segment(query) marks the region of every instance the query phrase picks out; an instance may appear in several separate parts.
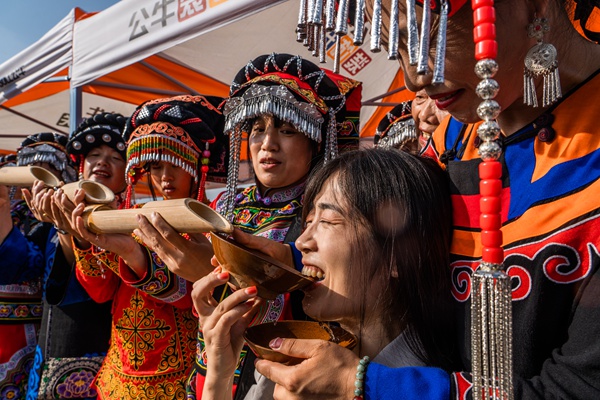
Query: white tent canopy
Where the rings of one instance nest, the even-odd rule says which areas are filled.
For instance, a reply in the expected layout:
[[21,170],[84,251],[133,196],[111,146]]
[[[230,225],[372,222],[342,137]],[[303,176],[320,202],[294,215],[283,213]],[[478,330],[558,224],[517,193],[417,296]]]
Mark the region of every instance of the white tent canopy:
[[[122,0],[106,10],[76,21],[75,10],[37,42],[0,66],[0,82],[6,82],[0,93],[0,149],[15,149],[26,134],[49,130],[68,133],[82,117],[87,117],[96,112],[119,112],[127,116],[144,100],[181,94],[207,94],[226,95],[228,86],[239,69],[252,59],[262,54],[277,52],[299,54],[318,64],[304,46],[297,42],[294,31],[300,0],[182,0],[178,1]],[[385,53],[370,54],[367,35],[364,46],[355,47],[349,37],[342,38],[341,73],[363,83],[363,102],[379,98],[389,90],[399,71],[399,64],[388,61]],[[122,72],[137,64],[141,64],[175,86],[167,90],[154,87],[152,82],[130,83],[128,79],[137,77]],[[21,93],[45,80],[61,80],[62,90],[69,90],[66,80],[70,80],[71,94],[67,91],[32,99],[30,93]],[[149,65],[148,60],[153,54],[191,72],[185,81],[179,76]],[[101,93],[91,85],[140,92],[138,99],[134,100]],[[333,33],[330,33],[325,68],[333,68]],[[375,111],[375,107],[362,107],[361,124],[365,124]],[[120,79],[105,81],[112,74],[120,74]],[[215,83],[208,91],[206,84],[207,80]],[[60,83],[45,83],[35,87],[56,85]],[[63,71],[60,78],[55,77],[58,71]]]
[[[90,82],[107,73],[156,53],[192,67],[221,82],[229,84],[239,69],[249,61],[262,54],[281,52],[301,55],[318,64],[304,46],[296,41],[295,28],[298,18],[300,0],[226,0],[214,1],[215,6],[201,10],[192,16],[183,13],[177,2],[163,2],[164,8],[157,9],[155,0],[124,0],[100,13],[75,25],[74,61],[72,71],[72,86],[78,86]],[[372,54],[369,50],[368,35],[362,47],[355,47],[349,37],[342,38],[341,73],[363,83],[363,100],[375,98],[387,92],[399,69],[399,64],[388,61],[385,53]],[[334,47],[334,33],[330,32],[327,53],[327,63],[321,66],[333,69]],[[373,107],[366,107],[361,112],[361,121],[366,122],[373,113]],[[101,28],[110,23],[112,29],[123,34],[107,36]],[[186,3],[205,3],[200,1],[190,1]],[[225,15],[229,18],[226,24]]]

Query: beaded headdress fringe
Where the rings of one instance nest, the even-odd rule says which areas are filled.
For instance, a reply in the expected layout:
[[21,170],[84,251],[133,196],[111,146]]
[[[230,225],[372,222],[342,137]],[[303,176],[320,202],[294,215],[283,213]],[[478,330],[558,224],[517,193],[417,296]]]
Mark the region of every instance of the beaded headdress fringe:
[[407,118],[406,120],[397,122],[392,125],[389,129],[386,136],[380,139],[377,144],[378,147],[392,147],[396,148],[401,145],[407,141],[417,139],[418,136],[413,118]]
[[255,118],[261,115],[271,115],[291,124],[311,139],[317,142],[321,143],[321,129],[324,119],[316,107],[311,104],[298,101],[284,85],[266,86],[252,85],[242,96],[232,98],[226,102],[224,111],[225,119],[225,132],[231,132],[238,125],[249,119]]
[[61,177],[64,182],[72,182],[76,180],[76,170],[69,165],[66,153],[60,149],[50,144],[45,143],[35,146],[25,147],[18,151],[17,162],[17,166],[26,166],[38,163],[47,163],[52,165],[57,170],[61,172]]
[[198,167],[199,153],[177,139],[162,135],[154,135],[150,134],[132,140],[128,145],[127,156],[126,174],[128,177],[134,168],[145,164],[155,162],[167,162],[182,169],[192,176],[195,182],[198,182]]

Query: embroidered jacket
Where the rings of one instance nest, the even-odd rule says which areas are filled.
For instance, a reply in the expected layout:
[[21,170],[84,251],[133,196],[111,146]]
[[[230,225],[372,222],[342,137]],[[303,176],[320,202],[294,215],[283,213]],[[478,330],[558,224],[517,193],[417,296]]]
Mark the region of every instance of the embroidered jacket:
[[[236,196],[232,223],[242,231],[271,239],[280,242],[295,241],[297,234],[287,235],[296,218],[300,217],[305,184],[304,182],[284,191],[279,192],[270,197],[262,196],[256,185],[246,188]],[[278,296],[275,300],[267,302],[267,306],[262,309],[255,319],[254,324],[263,323],[292,318],[290,300],[290,294]],[[204,340],[201,331],[198,331],[198,349],[195,368],[188,386],[188,399],[196,399],[196,393],[202,393],[207,367],[207,363]],[[234,380],[234,391],[236,390],[244,360],[248,351],[248,347],[244,345]],[[225,199],[221,195],[210,205],[221,213],[225,208]],[[216,293],[216,296],[226,297],[227,293]]]
[[33,361],[42,314],[42,296],[41,283],[46,261],[45,254],[50,226],[36,221],[23,201],[16,201],[11,208],[13,226],[12,230],[0,245],[0,310],[0,395],[4,398],[25,398],[28,376]]
[[113,300],[111,342],[108,353],[95,381],[95,385],[100,399],[185,399],[185,382],[190,373],[193,362],[196,343],[197,321],[191,313],[191,284],[171,273],[163,262],[154,254],[148,251],[150,263],[148,273],[140,280],[117,255],[93,247],[86,250],[76,249],[77,276],[92,298],[99,303]]

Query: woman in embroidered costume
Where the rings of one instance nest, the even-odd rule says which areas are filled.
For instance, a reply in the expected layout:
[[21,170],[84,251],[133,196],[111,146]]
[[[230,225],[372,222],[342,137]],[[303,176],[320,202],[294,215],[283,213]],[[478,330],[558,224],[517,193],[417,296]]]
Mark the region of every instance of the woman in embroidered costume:
[[[45,272],[52,269],[56,251],[57,233],[51,224],[40,222],[21,198],[21,193],[12,188],[10,196],[8,187],[0,186],[0,216],[3,220],[0,224],[0,300],[1,318],[0,333],[0,398],[25,398],[28,376],[33,363],[42,316],[42,295],[46,288]],[[65,148],[67,137],[56,133],[39,133],[26,137],[17,153],[16,161],[18,166],[35,165],[48,169],[66,183],[75,180],[75,171],[69,164]],[[69,268],[62,259],[56,263],[63,263],[60,268]]]
[[[450,298],[449,271],[442,267],[448,263],[451,226],[450,199],[442,171],[434,162],[394,150],[372,149],[347,153],[319,168],[308,180],[303,217],[305,229],[294,245],[302,252],[303,274],[323,276],[318,282],[304,289],[303,307],[308,316],[320,321],[334,321],[357,336],[358,342],[355,351],[359,357],[368,356],[389,366],[430,365],[451,369],[452,362],[448,357],[453,337],[448,334],[453,322]],[[212,340],[207,349],[209,362],[203,400],[232,398],[228,389],[232,381],[233,367],[243,341],[242,334],[256,310],[245,301],[255,300],[256,288],[239,290],[223,301],[219,307],[211,295],[215,287],[228,280],[229,274],[218,269],[194,284],[193,300],[206,336]],[[257,373],[257,383],[245,399],[273,399],[274,383]],[[330,359],[326,368],[336,372],[337,359]],[[438,245],[433,249],[423,237]],[[401,310],[402,318],[397,318],[397,310]],[[329,379],[330,374],[323,374],[323,379]],[[420,207],[424,202],[430,207]]]
[[[60,244],[53,266],[46,274],[43,318],[34,366],[29,378],[27,399],[76,398],[96,398],[97,392],[90,386],[99,369],[108,348],[110,333],[111,303],[99,304],[92,300],[77,280],[73,266],[75,260],[71,240],[77,240],[80,247],[90,247],[71,227],[68,221],[62,220],[75,206],[65,198],[66,213],[56,208],[59,201],[64,195],[60,189],[56,191],[48,188],[40,182],[36,182],[30,191],[24,190],[24,196],[36,216],[45,222],[51,222],[57,230]],[[125,190],[125,143],[121,135],[127,118],[119,114],[103,113],[84,120],[72,134],[66,146],[68,154],[79,171],[79,178],[93,180],[104,184],[115,193],[120,194]]]
[[[197,323],[191,312],[190,283],[170,273],[161,259],[157,257],[135,236],[108,234],[96,236],[86,229],[80,216],[84,205],[80,203],[73,212],[73,218],[79,235],[94,245],[87,249],[74,248],[77,261],[77,277],[93,299],[99,302],[113,301],[113,316],[110,348],[94,383],[99,398],[106,399],[124,398],[153,399],[158,398],[185,399],[185,380],[190,374],[196,342]],[[215,132],[222,130],[223,123],[221,114],[216,108],[223,99],[203,96],[181,96],[172,98],[152,100],[140,105],[128,121],[124,135],[128,143],[126,172],[129,179],[126,203],[128,207],[133,194],[133,185],[147,172],[150,176],[151,185],[159,190],[164,199],[191,197],[204,198],[204,184],[206,172],[200,168],[201,159],[205,158],[202,149],[215,140]]]
[[[339,151],[358,147],[358,111],[360,104],[360,83],[323,70],[301,57],[287,54],[271,54],[257,57],[240,70],[231,85],[230,96],[223,108],[226,122],[225,132],[230,136],[230,157],[227,190],[214,201],[211,206],[231,219],[234,225],[245,232],[281,242],[295,241],[300,229],[299,219],[306,179],[311,168],[323,157],[332,158]],[[172,271],[192,282],[208,274],[213,268],[210,263],[212,248],[189,248],[177,238],[162,240],[160,256]],[[242,135],[246,133],[256,184],[238,192],[237,187]],[[289,295],[282,295],[262,308],[257,321],[273,321],[293,318]],[[194,375],[190,379],[188,398],[192,398],[202,391],[206,366],[204,339],[200,331],[199,348]],[[248,349],[244,349],[237,369],[234,388],[241,397],[253,382],[253,366],[251,360],[244,364],[243,377],[240,381],[241,365]],[[159,217],[151,221],[154,226],[143,221],[140,226],[140,236],[146,240],[160,238],[169,228]],[[217,290],[216,297],[225,297],[224,287]],[[305,318],[300,309],[299,318]]]
[[[368,0],[366,9],[373,21],[373,33],[387,45],[389,57],[401,61],[407,87],[414,92],[424,88],[438,108],[446,110],[454,117],[442,122],[423,154],[436,158],[447,168],[452,190],[454,231],[451,248],[452,293],[460,309],[457,321],[463,372],[448,373],[434,368],[391,368],[372,362],[364,374],[365,399],[543,399],[554,398],[585,399],[600,398],[600,301],[600,198],[600,134],[597,121],[600,60],[599,34],[589,27],[599,3],[593,0],[471,0],[426,1],[406,2]],[[278,383],[278,399],[299,399],[350,398],[358,358],[338,347],[286,339],[278,343],[278,352],[309,359],[292,368],[262,360],[256,364],[257,370]],[[479,278],[487,276],[490,288],[506,287],[508,306],[496,314],[486,312]],[[419,21],[423,21],[419,35],[427,45],[430,34],[438,34],[436,52],[414,40]],[[482,346],[486,337],[493,334],[506,351]],[[345,362],[324,380],[332,359],[345,358]],[[480,371],[493,364],[504,364],[499,370]],[[503,325],[501,320],[509,321],[512,312],[512,325]]]

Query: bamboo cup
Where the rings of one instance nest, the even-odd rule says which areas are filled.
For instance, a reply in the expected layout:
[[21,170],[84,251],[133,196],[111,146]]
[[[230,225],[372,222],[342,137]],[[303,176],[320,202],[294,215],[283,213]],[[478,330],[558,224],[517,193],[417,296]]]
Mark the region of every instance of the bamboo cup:
[[116,195],[108,187],[98,182],[87,180],[80,180],[80,181],[69,183],[62,186],[61,188],[68,198],[73,202],[75,197],[75,192],[79,189],[85,190],[85,200],[86,204],[108,204],[114,201]]
[[20,166],[16,167],[6,167],[0,168],[0,185],[24,187],[31,187],[36,180],[40,180],[50,187],[56,187],[60,186],[60,180],[53,174],[49,171],[41,167],[35,166]]
[[142,208],[123,210],[117,210],[107,209],[107,206],[96,206],[88,207],[82,216],[89,230],[95,233],[130,233],[139,226],[137,215],[141,214],[148,217],[154,212],[158,212],[175,230],[181,233],[195,233],[218,232],[230,233],[234,230],[230,222],[208,206],[196,200],[189,198],[178,199],[148,202]]

